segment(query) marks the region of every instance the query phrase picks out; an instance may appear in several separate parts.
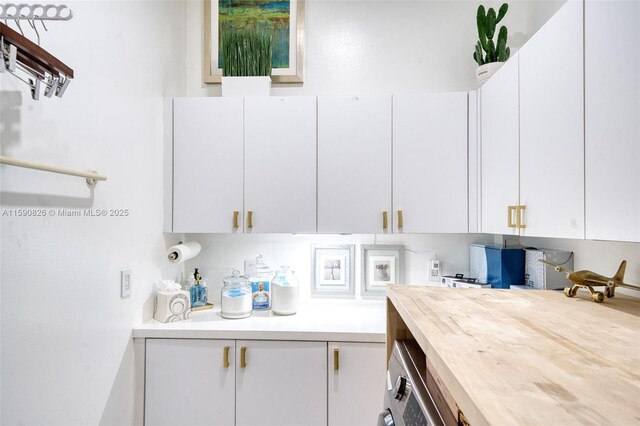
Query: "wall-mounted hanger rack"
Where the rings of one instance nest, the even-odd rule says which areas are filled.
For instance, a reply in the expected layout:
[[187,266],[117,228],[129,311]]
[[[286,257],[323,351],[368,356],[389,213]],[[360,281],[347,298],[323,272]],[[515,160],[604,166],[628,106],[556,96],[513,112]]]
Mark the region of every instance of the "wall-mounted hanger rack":
[[3,164],[31,169],[49,172],[86,178],[87,184],[93,187],[99,181],[106,181],[107,177],[95,171],[85,171],[62,167],[13,158],[10,157],[0,156],[0,164]]
[[49,20],[53,21],[58,20],[65,21],[70,20],[73,16],[72,12],[66,5],[54,5],[50,4],[46,5],[38,4],[22,4],[6,3],[0,5],[0,19],[5,20],[42,20],[40,21]]
[[[45,86],[44,95],[51,98],[54,94],[58,97],[62,97],[74,75],[74,71],[39,45],[39,35],[37,31],[35,21],[37,20],[41,22],[45,31],[44,21],[49,20],[65,21],[71,19],[73,15],[70,9],[63,5],[58,6],[50,5],[5,4],[0,6],[0,19],[4,19],[5,23],[0,23],[0,73],[9,72],[30,86],[33,100],[38,100],[40,95],[40,85]],[[38,45],[23,35],[20,20],[26,20],[34,30],[38,38]],[[20,32],[15,31],[6,24],[8,19],[15,21],[19,28]],[[26,80],[19,75],[19,73],[26,74]]]

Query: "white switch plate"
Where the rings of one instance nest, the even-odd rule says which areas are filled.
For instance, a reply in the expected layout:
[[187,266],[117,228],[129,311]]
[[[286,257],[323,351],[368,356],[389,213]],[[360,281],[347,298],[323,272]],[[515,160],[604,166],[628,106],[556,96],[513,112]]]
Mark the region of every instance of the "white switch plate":
[[440,282],[441,276],[441,267],[440,260],[436,259],[430,259],[429,262],[428,273],[428,277],[429,281],[438,282]]
[[131,279],[131,270],[122,270],[121,273],[121,298],[126,298],[130,297],[132,284]]
[[253,259],[245,260],[244,263],[244,275],[247,276],[248,276],[248,271],[256,264],[256,260],[255,258]]

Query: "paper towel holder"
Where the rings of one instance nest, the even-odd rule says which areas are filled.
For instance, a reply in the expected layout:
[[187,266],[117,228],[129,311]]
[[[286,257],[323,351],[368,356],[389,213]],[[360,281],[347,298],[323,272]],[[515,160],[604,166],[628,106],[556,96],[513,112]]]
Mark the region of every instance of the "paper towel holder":
[[[177,259],[178,258],[178,254],[175,252],[171,252],[168,256],[169,260],[173,261]],[[179,245],[184,244],[183,241],[179,241],[178,244]]]

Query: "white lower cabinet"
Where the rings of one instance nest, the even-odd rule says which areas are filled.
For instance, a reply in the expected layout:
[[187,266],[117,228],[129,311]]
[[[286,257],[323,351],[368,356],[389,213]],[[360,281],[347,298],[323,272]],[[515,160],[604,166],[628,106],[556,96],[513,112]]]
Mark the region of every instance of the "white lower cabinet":
[[[146,339],[145,395],[145,425],[233,425],[235,416],[235,366],[233,362],[236,343],[232,340],[159,339],[158,339]],[[226,350],[230,361],[227,367],[224,361]]]
[[[186,339],[146,339],[146,347],[144,421],[146,425],[236,425],[240,426],[289,425],[374,425],[378,414],[383,408],[386,351],[384,343],[338,343],[318,341],[236,340]],[[338,349],[338,366],[333,352]]]
[[376,425],[378,415],[384,408],[384,398],[386,363],[386,345],[382,343],[363,343],[329,342],[328,347],[329,366],[328,377],[328,411],[329,415],[328,424],[334,426],[343,425],[347,426]]
[[327,365],[326,352],[327,342],[273,341],[245,341],[237,340],[236,345],[237,355],[236,372],[236,426],[299,425],[327,425],[326,375]]

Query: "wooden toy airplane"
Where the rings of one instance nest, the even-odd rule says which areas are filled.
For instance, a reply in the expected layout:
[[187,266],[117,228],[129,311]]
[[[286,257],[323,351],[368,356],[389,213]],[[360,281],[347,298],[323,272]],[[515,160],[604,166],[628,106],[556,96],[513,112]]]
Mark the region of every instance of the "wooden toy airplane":
[[[633,289],[640,290],[640,287],[624,283],[624,277],[627,261],[623,260],[616,274],[612,277],[607,277],[588,270],[577,271],[577,272],[570,271],[558,265],[555,265],[545,260],[539,259],[539,261],[554,267],[555,271],[566,273],[566,279],[574,284],[570,287],[564,287],[564,293],[566,297],[574,297],[579,288],[585,288],[591,293],[592,301],[601,303],[605,300],[605,296],[610,299],[615,296],[615,288],[619,286]],[[605,286],[604,292],[596,291],[592,287]]]

